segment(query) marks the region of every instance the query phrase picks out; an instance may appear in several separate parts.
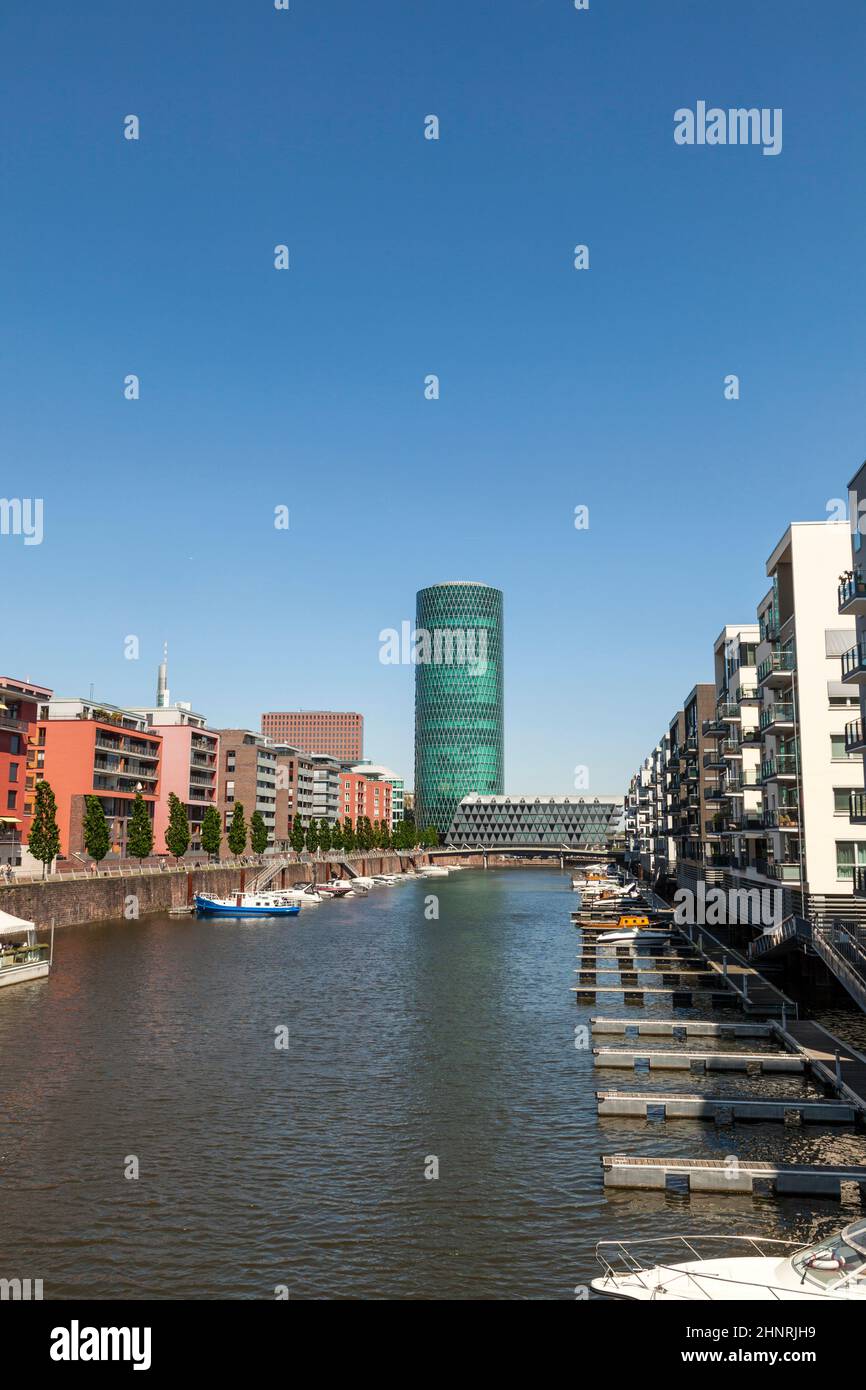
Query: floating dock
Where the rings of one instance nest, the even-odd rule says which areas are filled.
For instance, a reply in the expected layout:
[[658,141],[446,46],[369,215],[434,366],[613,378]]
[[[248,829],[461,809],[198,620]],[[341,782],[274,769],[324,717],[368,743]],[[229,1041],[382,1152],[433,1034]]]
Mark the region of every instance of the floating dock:
[[717,1124],[730,1124],[738,1121],[757,1122],[777,1121],[787,1125],[816,1124],[855,1125],[857,1117],[856,1108],[849,1104],[832,1100],[770,1099],[743,1097],[710,1098],[694,1095],[632,1093],[616,1091],[596,1092],[598,1117],[625,1117],[659,1121],[691,1119],[711,1121]]
[[733,1156],[730,1160],[649,1158],[621,1155],[603,1155],[601,1159],[605,1187],[656,1190],[685,1195],[702,1192],[731,1195],[793,1196],[810,1195],[842,1199],[847,1196],[852,1183],[861,1202],[866,1201],[866,1167],[774,1164],[759,1162],[741,1162]]
[[686,1070],[694,1072],[745,1072],[751,1075],[774,1074],[804,1074],[808,1061],[801,1055],[783,1052],[773,1053],[667,1051],[635,1051],[623,1048],[593,1048],[595,1067],[620,1068],[639,1070]]
[[636,1021],[625,1018],[609,1018],[595,1017],[590,1020],[592,1032],[602,1034],[632,1034],[640,1036],[669,1036],[676,1040],[685,1040],[689,1037],[748,1038],[770,1038],[777,1035],[774,1025],[757,1021],[737,1022],[702,1020],[663,1020],[651,1019]]

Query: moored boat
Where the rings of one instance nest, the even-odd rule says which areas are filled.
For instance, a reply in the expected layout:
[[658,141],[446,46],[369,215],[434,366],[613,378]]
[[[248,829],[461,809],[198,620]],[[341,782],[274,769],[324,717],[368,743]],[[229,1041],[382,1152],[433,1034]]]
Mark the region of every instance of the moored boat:
[[49,974],[51,952],[49,946],[38,944],[35,923],[0,911],[0,987],[42,978]]
[[282,916],[297,915],[300,911],[300,902],[292,901],[282,893],[237,893],[228,897],[216,897],[204,894],[194,894],[194,906],[200,914],[238,917],[261,916]]
[[[769,1239],[762,1236],[678,1236],[630,1241],[602,1241],[596,1247],[596,1257],[605,1272],[590,1283],[593,1289],[604,1296],[635,1301],[812,1301],[819,1299],[842,1301],[866,1301],[866,1220],[860,1219],[836,1234],[805,1248],[798,1242]],[[643,1252],[648,1246],[673,1245],[673,1260],[654,1264],[645,1264]],[[722,1254],[725,1241],[732,1249]]]

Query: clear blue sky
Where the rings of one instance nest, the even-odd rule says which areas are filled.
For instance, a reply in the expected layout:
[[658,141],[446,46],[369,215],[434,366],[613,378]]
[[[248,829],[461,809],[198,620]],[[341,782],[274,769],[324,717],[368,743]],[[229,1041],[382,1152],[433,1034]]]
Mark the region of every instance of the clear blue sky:
[[[593,0],[587,13],[565,0],[293,0],[286,14],[266,0],[149,0],[144,4],[42,0],[2,14],[2,495],[44,497],[44,544],[0,536],[4,599],[2,671],[121,704],[151,700],[162,641],[170,641],[170,692],[219,723],[255,726],[263,708],[346,707],[366,714],[367,754],[412,775],[413,670],[379,663],[379,631],[413,617],[417,587],[464,577],[501,586],[506,604],[507,790],[570,792],[576,763],[590,767],[590,791],[618,791],[695,681],[711,677],[713,639],[725,621],[750,621],[765,586],[763,563],[789,520],[820,518],[864,457],[865,8],[861,0],[735,0],[720,6],[685,0]],[[673,111],[697,104],[783,108],[783,152],[674,145]],[[574,244],[590,244],[591,270],[572,269]],[[290,245],[291,271],[272,269],[275,243]],[[740,375],[741,400],[723,399],[724,375]],[[141,400],[123,400],[126,374],[141,376]],[[422,138],[425,115],[441,118],[439,143]],[[440,374],[441,400],[424,400],[426,374]],[[590,531],[574,530],[575,505],[590,506]],[[123,139],[124,116],[141,119],[139,142]],[[126,635],[141,639],[140,661],[123,659]],[[288,533],[272,526],[278,504],[291,508]]]

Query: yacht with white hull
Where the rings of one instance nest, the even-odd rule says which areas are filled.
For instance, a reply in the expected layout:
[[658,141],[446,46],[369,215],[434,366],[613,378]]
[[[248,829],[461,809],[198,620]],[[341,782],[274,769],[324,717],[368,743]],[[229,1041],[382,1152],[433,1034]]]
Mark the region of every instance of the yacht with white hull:
[[[596,1257],[605,1272],[590,1283],[594,1291],[607,1297],[636,1301],[812,1301],[816,1299],[866,1302],[866,1220],[860,1219],[836,1234],[805,1248],[798,1242],[768,1239],[762,1236],[680,1236],[632,1241],[602,1241],[596,1247]],[[673,1245],[673,1262],[645,1265],[638,1247]]]

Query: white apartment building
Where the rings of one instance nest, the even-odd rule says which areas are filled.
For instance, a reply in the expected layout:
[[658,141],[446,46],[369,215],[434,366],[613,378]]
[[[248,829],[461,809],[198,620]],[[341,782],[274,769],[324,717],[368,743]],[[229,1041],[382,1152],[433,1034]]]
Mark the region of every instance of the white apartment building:
[[715,870],[745,868],[750,858],[749,845],[764,834],[760,766],[761,761],[760,702],[756,671],[756,651],[759,639],[758,624],[727,624],[714,642],[715,714],[703,723],[702,734],[710,745],[703,758],[704,766],[717,774],[717,785],[707,797],[707,805],[713,809],[705,827],[706,842],[710,848],[707,864]]
[[850,817],[850,793],[863,776],[859,762],[846,748],[845,727],[855,706],[851,694],[840,678],[840,657],[854,643],[854,619],[838,613],[836,591],[839,575],[847,566],[850,550],[847,523],[828,521],[791,524],[766,562],[771,587],[758,606],[757,686],[760,693],[762,835],[744,835],[746,863],[732,871],[737,885],[770,884],[783,888],[784,914],[793,911],[821,922],[851,908],[858,831]]
[[309,756],[312,764],[312,816],[319,821],[323,819],[332,824],[340,818],[340,774],[343,766],[338,760],[328,755],[314,753]]

